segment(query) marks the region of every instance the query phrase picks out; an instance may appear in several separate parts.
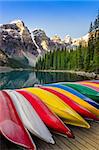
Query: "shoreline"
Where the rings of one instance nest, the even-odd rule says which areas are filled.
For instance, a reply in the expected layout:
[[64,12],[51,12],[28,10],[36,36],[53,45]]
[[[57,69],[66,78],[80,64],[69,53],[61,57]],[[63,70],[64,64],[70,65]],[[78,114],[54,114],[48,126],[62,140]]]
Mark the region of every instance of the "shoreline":
[[8,67],[4,67],[0,66],[0,73],[4,73],[8,72],[13,71],[13,68]]
[[0,73],[4,73],[14,71],[22,71],[26,70],[29,71],[33,71],[33,69],[30,69],[26,68],[28,69],[21,68],[17,68],[5,67],[0,66]]
[[97,74],[93,72],[87,72],[81,71],[67,70],[36,70],[34,71],[43,72],[55,72],[59,73],[57,72],[67,73],[76,74],[82,76],[84,76],[95,79],[99,79],[99,74]]
[[42,70],[32,69],[28,68],[30,69],[26,68],[28,69],[21,68],[17,68],[5,67],[0,66],[0,73],[4,73],[14,71],[25,71],[23,70],[30,71],[43,72],[51,72],[51,73],[55,72],[59,73],[57,72],[67,73],[76,74],[81,76],[85,76],[89,78],[95,79],[99,79],[99,74],[97,74],[93,72],[87,72],[81,71],[67,70],[49,70],[51,69],[47,70]]

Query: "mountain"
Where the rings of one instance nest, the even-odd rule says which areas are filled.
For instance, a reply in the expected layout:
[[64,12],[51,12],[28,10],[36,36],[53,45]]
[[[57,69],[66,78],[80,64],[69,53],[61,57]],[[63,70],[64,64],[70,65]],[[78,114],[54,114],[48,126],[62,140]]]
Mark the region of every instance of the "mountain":
[[34,60],[38,55],[37,47],[36,46],[33,42],[30,31],[28,29],[22,21],[18,20],[16,21],[14,21],[9,24],[5,24],[0,26],[0,48],[7,56],[7,57],[11,59],[11,58],[16,60],[20,62],[22,64],[26,66],[34,66]]
[[53,42],[62,44],[62,41],[60,37],[56,34],[57,35],[54,35],[51,39]]
[[35,29],[34,31],[33,29],[32,35],[33,33],[34,40],[38,46],[40,50],[40,53],[45,53],[45,51],[49,51],[49,44],[50,40],[46,35],[46,34],[43,30],[39,29]]
[[73,40],[70,35],[66,35],[64,39],[64,42],[70,44],[71,45],[72,44],[72,40]]
[[81,42],[82,46],[86,47],[88,45],[89,33],[87,33],[87,34],[79,38],[73,38],[69,35],[66,35],[63,41],[67,44],[67,45],[66,49],[69,50],[73,49],[74,50],[78,47]]
[[45,53],[50,51],[68,49],[66,50],[74,49],[79,45],[80,41],[86,42],[87,44],[88,39],[88,35],[85,36],[80,38],[76,39],[71,38],[69,35],[66,35],[65,39],[63,40],[57,35],[56,35],[51,38],[48,37],[44,31],[40,29],[36,29],[31,32],[29,30],[22,20],[16,20],[14,21],[13,21],[8,24],[6,24],[0,25],[0,66],[10,66],[16,68],[23,68],[34,67],[39,57],[44,55]]
[[63,43],[65,42],[60,42],[56,40],[55,42],[55,35],[53,38],[49,38],[43,30],[39,29],[35,29],[32,33],[33,33],[34,39],[36,43],[39,47],[41,55],[42,54],[44,54],[49,51],[53,51],[59,49],[61,50],[66,48],[67,44]]
[[72,39],[72,44],[78,46],[79,46],[80,41],[81,42],[83,46],[87,46],[88,45],[89,33],[87,33],[87,34],[79,38],[74,39],[76,38]]
[[8,62],[8,58],[6,54],[1,50],[0,51],[0,66],[6,66],[6,65]]
[[87,34],[79,38],[72,38],[69,34],[68,36],[67,34],[63,40],[57,35],[54,36],[50,39],[55,43],[57,43],[57,48],[58,48],[60,44],[60,47],[64,49],[65,47],[67,50],[76,49],[79,45],[81,42],[83,46],[84,46],[88,45],[89,33],[87,33]]

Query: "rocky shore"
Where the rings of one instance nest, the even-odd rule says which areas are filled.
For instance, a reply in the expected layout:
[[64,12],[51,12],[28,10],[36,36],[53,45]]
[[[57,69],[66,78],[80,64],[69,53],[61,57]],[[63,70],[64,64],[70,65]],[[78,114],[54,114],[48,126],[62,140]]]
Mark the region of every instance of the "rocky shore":
[[85,76],[89,78],[95,79],[99,79],[99,74],[97,74],[93,72],[87,72],[81,71],[67,70],[37,70],[40,72],[63,72],[75,74],[82,76]]

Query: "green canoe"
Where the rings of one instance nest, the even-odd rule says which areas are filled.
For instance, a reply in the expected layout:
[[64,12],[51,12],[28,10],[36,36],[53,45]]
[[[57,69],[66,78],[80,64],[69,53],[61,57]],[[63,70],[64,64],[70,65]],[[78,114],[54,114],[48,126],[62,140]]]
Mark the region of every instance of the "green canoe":
[[64,85],[68,86],[76,90],[90,98],[91,98],[96,101],[99,102],[99,92],[96,91],[88,87],[81,85],[77,83],[72,83],[68,82],[70,83],[64,83]]

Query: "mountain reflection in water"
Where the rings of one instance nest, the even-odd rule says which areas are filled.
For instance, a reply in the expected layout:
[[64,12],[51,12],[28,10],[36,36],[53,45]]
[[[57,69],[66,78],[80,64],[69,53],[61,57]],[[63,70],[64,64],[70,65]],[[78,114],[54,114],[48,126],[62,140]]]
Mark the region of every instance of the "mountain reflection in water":
[[54,82],[67,81],[76,81],[88,79],[87,77],[77,76],[79,75],[69,73],[55,72],[40,72],[24,71],[10,71],[12,72],[0,73],[0,89],[11,89],[20,88],[34,86],[34,84],[39,84],[50,83]]

